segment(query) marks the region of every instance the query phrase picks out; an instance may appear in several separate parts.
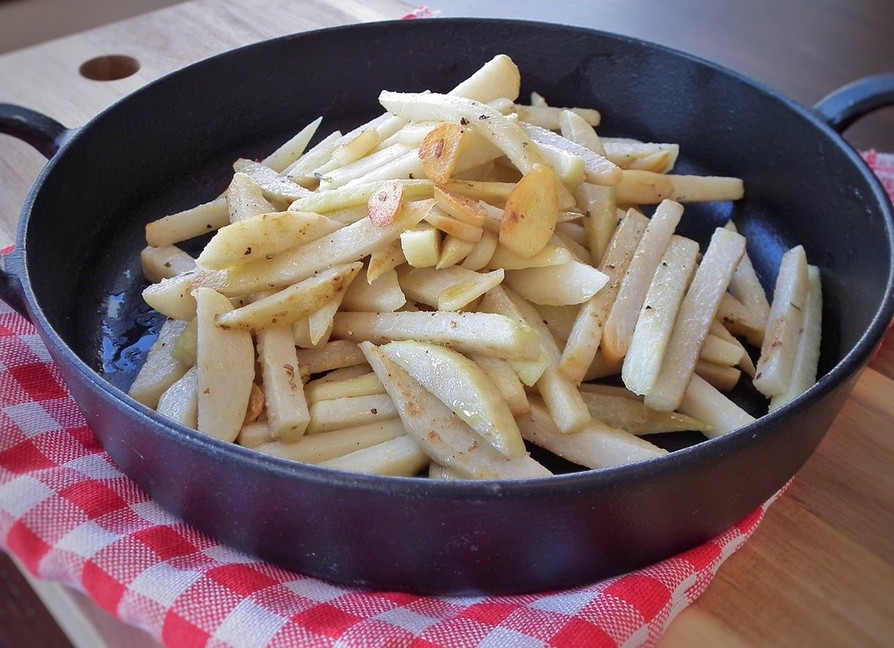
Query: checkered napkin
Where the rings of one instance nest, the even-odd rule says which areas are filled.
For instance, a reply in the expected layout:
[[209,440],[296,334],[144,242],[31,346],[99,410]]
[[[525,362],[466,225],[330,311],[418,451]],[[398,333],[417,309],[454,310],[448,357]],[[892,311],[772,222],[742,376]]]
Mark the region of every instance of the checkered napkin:
[[[340,586],[288,571],[224,546],[164,511],[117,468],[92,435],[34,329],[0,301],[0,546],[18,557],[32,574],[81,590],[104,609],[126,623],[143,628],[163,643],[173,646],[505,646],[646,646],[654,644],[673,618],[704,591],[724,560],[747,541],[775,497],[723,534],[701,546],[638,571],[575,589],[520,596],[423,597],[404,593],[364,590]],[[864,157],[880,171],[894,196],[894,156],[869,152]]]

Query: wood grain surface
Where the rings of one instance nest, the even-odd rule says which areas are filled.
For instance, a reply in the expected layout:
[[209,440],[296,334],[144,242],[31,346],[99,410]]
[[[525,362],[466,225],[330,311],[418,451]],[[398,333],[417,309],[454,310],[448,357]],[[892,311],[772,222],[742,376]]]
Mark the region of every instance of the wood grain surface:
[[[799,473],[784,496],[774,504],[751,540],[726,562],[705,594],[673,622],[660,644],[664,648],[696,646],[885,646],[894,638],[894,430],[894,345],[887,344],[868,368],[820,447]],[[754,0],[748,3],[704,0],[570,0],[560,3],[543,3],[532,0],[448,0],[430,3],[446,15],[507,16],[578,24],[655,41],[721,63],[810,106],[828,92],[859,77],[894,69],[894,4],[889,0]],[[399,0],[306,0],[298,4],[267,0],[192,0],[151,14],[0,56],[0,101],[14,101],[45,112],[69,126],[79,126],[122,95],[167,72],[214,53],[270,37],[321,26],[398,17],[411,7]],[[46,610],[16,575],[8,559],[0,564],[0,645],[66,645],[66,639],[50,627]],[[77,645],[151,645],[145,635],[110,620],[82,596],[71,596],[58,586],[39,582],[35,590],[60,619],[70,640]],[[0,136],[0,249],[14,241],[16,215],[45,160],[22,143]],[[894,110],[889,107],[860,122],[845,135],[857,147],[894,151]],[[142,65],[137,75],[117,81],[93,82],[77,74],[81,62],[112,53],[135,57]]]

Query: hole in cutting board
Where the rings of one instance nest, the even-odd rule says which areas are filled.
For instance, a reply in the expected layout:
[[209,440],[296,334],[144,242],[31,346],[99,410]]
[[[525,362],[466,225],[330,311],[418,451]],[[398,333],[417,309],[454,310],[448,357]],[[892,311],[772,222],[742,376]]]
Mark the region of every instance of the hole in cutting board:
[[124,55],[106,55],[91,59],[83,63],[79,69],[80,74],[86,78],[97,81],[110,81],[128,77],[136,73],[140,68],[140,62],[132,57]]

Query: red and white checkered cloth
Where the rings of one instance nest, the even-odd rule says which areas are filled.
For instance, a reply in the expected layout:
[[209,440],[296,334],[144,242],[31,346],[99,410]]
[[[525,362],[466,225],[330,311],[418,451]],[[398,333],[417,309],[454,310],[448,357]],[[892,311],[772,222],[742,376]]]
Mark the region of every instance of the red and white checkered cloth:
[[[34,575],[80,589],[107,611],[125,622],[144,629],[163,643],[172,646],[470,646],[646,646],[654,644],[674,617],[704,591],[723,562],[749,538],[775,497],[728,531],[701,546],[639,571],[575,589],[522,596],[426,597],[403,593],[368,591],[336,585],[288,571],[228,548],[166,513],[117,468],[92,435],[33,328],[0,301],[0,546],[17,556]],[[869,152],[865,156],[879,171],[894,196],[894,156]]]

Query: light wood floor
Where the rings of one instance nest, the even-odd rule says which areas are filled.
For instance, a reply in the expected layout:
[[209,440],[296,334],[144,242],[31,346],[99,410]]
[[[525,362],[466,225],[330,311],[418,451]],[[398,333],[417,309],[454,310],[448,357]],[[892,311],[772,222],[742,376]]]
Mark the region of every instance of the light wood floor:
[[0,0],[0,53],[17,49],[134,16],[178,3],[182,0]]

